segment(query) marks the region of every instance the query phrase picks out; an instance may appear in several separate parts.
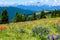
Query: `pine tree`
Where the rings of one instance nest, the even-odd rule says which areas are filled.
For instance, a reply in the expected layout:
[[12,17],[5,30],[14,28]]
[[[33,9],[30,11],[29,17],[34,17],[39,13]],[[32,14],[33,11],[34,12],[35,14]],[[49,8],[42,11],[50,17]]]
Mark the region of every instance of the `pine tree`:
[[46,18],[44,10],[42,10],[40,16],[40,20],[42,18]]
[[55,10],[53,10],[51,16],[52,17],[56,17],[57,11]]
[[18,12],[17,11],[14,18],[14,22],[20,22],[21,21],[20,16]]
[[32,15],[31,15],[27,17],[27,21],[32,21],[33,19]]
[[22,15],[22,21],[26,21],[27,19],[26,14]]
[[58,17],[60,17],[60,10],[58,10],[57,13],[58,13]]
[[36,15],[35,11],[32,15],[34,21],[35,19],[36,21]]
[[2,23],[1,16],[0,17],[0,25]]
[[3,24],[8,23],[9,23],[8,18],[7,11],[8,10],[4,9],[2,11],[2,16],[1,21]]

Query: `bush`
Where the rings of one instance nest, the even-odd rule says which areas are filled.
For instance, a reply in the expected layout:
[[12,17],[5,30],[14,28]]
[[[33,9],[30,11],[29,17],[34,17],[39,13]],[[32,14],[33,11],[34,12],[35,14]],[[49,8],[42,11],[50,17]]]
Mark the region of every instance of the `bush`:
[[25,29],[21,28],[20,28],[16,30],[16,33],[26,33]]
[[25,33],[25,30],[22,28],[20,28],[20,33]]
[[39,28],[35,27],[32,29],[32,32],[34,36],[38,35],[39,36],[44,35],[48,35],[48,34],[50,30],[48,28],[38,27]]

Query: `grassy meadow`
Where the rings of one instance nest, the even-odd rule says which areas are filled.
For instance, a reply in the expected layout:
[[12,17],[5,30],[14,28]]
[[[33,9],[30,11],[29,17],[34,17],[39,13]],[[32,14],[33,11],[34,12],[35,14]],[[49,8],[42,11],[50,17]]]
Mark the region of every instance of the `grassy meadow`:
[[[54,38],[56,38],[57,35],[60,35],[60,18],[50,18],[48,19],[47,17],[46,19],[34,20],[33,21],[25,21],[25,22],[9,23],[9,24],[0,24],[0,40],[52,40],[52,38],[51,37],[54,36]],[[41,35],[40,36],[38,34],[35,34],[35,33],[39,33],[40,32],[40,28],[38,32],[36,32],[32,30],[33,28],[39,28],[39,27],[46,28],[49,30],[49,33],[47,33],[46,35],[43,35],[43,34],[46,33],[46,31],[44,33],[42,33],[43,37],[40,37]],[[50,38],[49,39],[47,39],[48,36],[50,36]],[[58,38],[57,40],[60,40],[60,38]],[[44,31],[44,29],[42,31]],[[43,38],[41,39],[41,38]],[[48,32],[48,31],[47,31]],[[34,34],[35,34],[35,35]],[[56,40],[56,39],[55,39]]]

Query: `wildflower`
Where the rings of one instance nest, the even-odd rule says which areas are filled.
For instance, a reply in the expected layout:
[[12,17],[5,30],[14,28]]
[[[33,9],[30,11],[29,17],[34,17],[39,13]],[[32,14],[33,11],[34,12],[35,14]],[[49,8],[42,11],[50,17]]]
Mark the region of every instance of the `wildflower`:
[[57,35],[56,37],[57,39],[60,38],[60,35]]
[[35,26],[32,30],[34,36],[37,35],[37,28]]
[[49,40],[50,38],[50,36],[46,36],[48,37],[45,39]]
[[32,32],[35,32],[37,28],[35,26],[32,30]]
[[20,32],[23,33],[25,33],[25,30],[22,28],[20,28]]
[[52,36],[52,40],[54,40],[54,36]]
[[2,26],[0,26],[0,29],[1,31],[6,29],[6,27]]
[[46,37],[49,39],[50,37],[51,36]]
[[33,35],[36,34],[34,35],[39,35],[40,37],[41,34],[46,36],[50,31],[48,28],[38,27],[39,28],[35,27],[32,29]]

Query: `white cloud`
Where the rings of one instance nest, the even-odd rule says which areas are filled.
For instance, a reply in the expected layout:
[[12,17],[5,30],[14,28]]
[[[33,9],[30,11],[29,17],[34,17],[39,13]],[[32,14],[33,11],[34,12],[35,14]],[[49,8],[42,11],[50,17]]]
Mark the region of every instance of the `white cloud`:
[[60,0],[40,0],[39,3],[35,1],[32,0],[32,1],[25,2],[21,5],[35,5],[39,6],[43,5],[54,6],[60,6]]
[[44,5],[55,6],[60,6],[60,0],[41,0],[44,2],[39,1],[42,2],[40,3]]
[[51,5],[54,6],[60,6],[60,0],[54,0]]
[[0,1],[0,6],[11,6],[16,4],[16,2],[10,2],[4,1]]
[[19,3],[21,2],[15,2],[9,1],[11,2],[5,1],[0,1],[0,6],[10,6],[15,5],[13,6],[20,5],[35,5],[39,6],[43,5],[56,6],[60,6],[60,0],[41,0],[39,1],[35,0],[32,0],[28,1]]
[[35,5],[36,4],[36,0],[31,1],[23,2],[22,5]]

